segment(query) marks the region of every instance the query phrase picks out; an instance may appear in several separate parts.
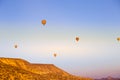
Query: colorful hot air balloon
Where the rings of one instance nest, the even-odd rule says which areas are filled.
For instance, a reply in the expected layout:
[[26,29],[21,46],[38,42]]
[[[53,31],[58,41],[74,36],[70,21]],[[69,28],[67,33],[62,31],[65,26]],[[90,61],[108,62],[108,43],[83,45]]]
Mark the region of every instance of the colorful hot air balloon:
[[78,42],[79,41],[79,37],[76,37],[76,41]]
[[40,22],[44,25],[46,24],[46,20],[44,19]]
[[118,37],[117,40],[120,41],[120,37]]
[[17,46],[15,43],[14,48],[18,48],[18,44]]
[[56,53],[53,54],[55,58],[57,55]]

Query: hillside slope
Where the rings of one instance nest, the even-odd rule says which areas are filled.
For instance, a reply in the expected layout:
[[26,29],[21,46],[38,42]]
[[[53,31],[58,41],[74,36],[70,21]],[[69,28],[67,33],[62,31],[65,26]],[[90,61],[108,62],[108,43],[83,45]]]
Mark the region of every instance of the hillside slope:
[[22,59],[12,58],[0,58],[0,80],[79,80],[81,79],[86,80],[84,79],[91,80],[87,78],[82,78],[71,75],[68,73],[60,69],[52,64],[32,64]]
[[22,59],[14,58],[0,58],[0,61],[5,64],[13,66],[24,69],[24,70],[32,72],[38,74],[43,74],[54,73],[58,74],[56,73],[61,74],[68,75],[68,73],[64,71],[63,71],[52,64],[32,64]]
[[47,80],[45,79],[40,75],[35,74],[20,68],[15,67],[10,65],[5,64],[1,62],[0,63],[0,80]]

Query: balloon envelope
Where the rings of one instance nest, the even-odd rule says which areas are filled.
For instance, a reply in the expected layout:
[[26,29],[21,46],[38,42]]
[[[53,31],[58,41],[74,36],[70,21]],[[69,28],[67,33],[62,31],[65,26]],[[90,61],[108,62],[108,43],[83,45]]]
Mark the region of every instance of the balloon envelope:
[[54,57],[58,56],[56,55],[58,54],[54,53]]
[[45,19],[40,22],[44,25],[46,24],[46,20]]
[[76,41],[78,42],[79,41],[79,37],[76,37]]
[[117,40],[120,41],[120,37],[118,37]]
[[19,45],[14,45],[14,48],[17,48],[18,46]]

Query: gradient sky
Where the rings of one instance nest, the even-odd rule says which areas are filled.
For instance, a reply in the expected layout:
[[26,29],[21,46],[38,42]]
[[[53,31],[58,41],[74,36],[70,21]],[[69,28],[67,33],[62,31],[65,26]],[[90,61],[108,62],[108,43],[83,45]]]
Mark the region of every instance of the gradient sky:
[[[21,58],[27,60],[32,63],[46,63],[55,64],[55,65],[72,74],[88,77],[98,78],[103,77],[111,76],[116,77],[120,77],[120,42],[119,42],[115,39],[120,36],[120,1],[118,0],[0,0],[0,56],[3,57],[13,57]],[[47,23],[44,27],[41,23],[42,18],[47,20]],[[76,44],[75,39],[76,35],[80,37],[80,41]],[[57,53],[58,56],[55,58],[53,57],[53,53]],[[14,48],[14,44],[18,44],[18,48],[16,49]]]

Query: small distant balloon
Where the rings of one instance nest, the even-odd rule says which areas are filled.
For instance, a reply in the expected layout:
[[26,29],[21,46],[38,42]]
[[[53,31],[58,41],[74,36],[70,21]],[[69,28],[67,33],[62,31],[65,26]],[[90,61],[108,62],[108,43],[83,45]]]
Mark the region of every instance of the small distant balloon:
[[117,40],[120,41],[120,37],[118,37]]
[[46,20],[44,19],[40,22],[44,25],[46,24]]
[[57,55],[56,53],[53,54],[55,58]]
[[76,41],[78,42],[79,41],[79,37],[76,37]]
[[15,43],[14,48],[18,48],[18,45],[16,44]]

